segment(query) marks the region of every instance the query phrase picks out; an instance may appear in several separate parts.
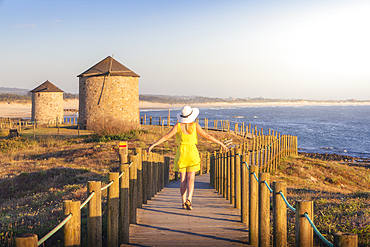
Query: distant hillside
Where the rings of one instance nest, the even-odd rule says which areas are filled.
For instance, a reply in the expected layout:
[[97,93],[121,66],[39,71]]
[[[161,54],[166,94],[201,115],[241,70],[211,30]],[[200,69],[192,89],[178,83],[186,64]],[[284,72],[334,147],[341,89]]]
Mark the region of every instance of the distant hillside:
[[[1,93],[0,91],[0,102],[7,102],[12,103],[10,102],[21,103],[31,103],[32,97],[32,93],[29,92],[25,95],[16,94],[8,93]],[[63,94],[63,99],[77,99],[79,98],[79,94],[64,93]]]
[[140,101],[144,101],[156,103],[178,104],[205,103],[215,103],[219,102],[234,103],[257,103],[280,102],[294,102],[292,103],[301,102],[312,102],[335,103],[358,102],[370,102],[369,100],[365,101],[353,99],[343,100],[316,100],[294,99],[276,99],[259,97],[253,98],[236,98],[232,97],[226,98],[218,98],[198,96],[181,96],[159,95],[140,95],[139,97]]
[[[216,97],[190,96],[155,95],[149,94],[142,94],[138,96],[140,101],[144,101],[156,103],[179,104],[209,103],[216,103],[220,102],[231,103],[256,103],[279,102],[314,102],[335,103],[358,102],[370,102],[370,100],[358,100],[354,99],[340,100],[316,100],[294,99],[276,99],[259,97],[253,98],[237,98],[233,97],[223,98]],[[31,100],[31,94],[28,89],[12,88],[4,87],[0,87],[0,102],[21,102],[25,103]],[[65,93],[64,91],[63,96],[64,99],[78,99],[80,94]]]
[[27,89],[13,88],[4,87],[0,87],[0,94],[10,94],[23,95],[27,95],[27,93],[31,90]]

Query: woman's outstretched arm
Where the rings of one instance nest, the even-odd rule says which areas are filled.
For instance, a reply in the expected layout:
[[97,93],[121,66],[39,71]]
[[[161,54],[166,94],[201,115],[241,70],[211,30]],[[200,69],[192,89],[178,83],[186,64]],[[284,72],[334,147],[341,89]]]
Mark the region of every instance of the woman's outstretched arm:
[[198,134],[199,134],[206,139],[214,142],[222,146],[222,148],[223,148],[227,151],[229,150],[225,144],[215,138],[211,135],[205,132],[202,128],[197,122],[196,125],[196,129]]
[[177,125],[179,124],[176,124],[171,130],[171,131],[166,134],[160,138],[160,139],[155,142],[148,148],[148,152],[152,152],[150,151],[156,146],[166,141],[176,134],[177,130]]

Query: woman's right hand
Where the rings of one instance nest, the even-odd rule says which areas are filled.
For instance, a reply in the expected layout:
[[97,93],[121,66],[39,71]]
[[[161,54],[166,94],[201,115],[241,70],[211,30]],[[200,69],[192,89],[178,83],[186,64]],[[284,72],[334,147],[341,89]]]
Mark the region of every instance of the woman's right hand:
[[222,147],[225,151],[229,151],[229,149],[226,145],[222,143],[221,145]]

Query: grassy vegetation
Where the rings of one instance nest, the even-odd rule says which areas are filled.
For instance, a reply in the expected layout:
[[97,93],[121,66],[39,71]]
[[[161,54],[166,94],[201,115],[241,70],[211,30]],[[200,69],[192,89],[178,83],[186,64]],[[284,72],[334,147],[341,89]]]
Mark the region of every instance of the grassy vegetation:
[[[33,129],[22,131],[22,137],[10,139],[0,139],[0,246],[12,246],[12,240],[14,236],[23,233],[35,233],[41,238],[62,220],[62,201],[68,199],[84,201],[87,197],[86,186],[88,180],[98,180],[103,181],[103,185],[107,184],[107,173],[111,171],[118,171],[118,156],[117,152],[119,140],[127,140],[130,151],[137,146],[144,149],[170,129],[162,130],[158,127],[146,126],[141,130],[135,130],[121,135],[95,135],[88,131],[81,131],[78,137],[76,129],[66,126],[59,129],[55,128],[41,128],[36,130],[36,137],[34,141]],[[289,189],[287,197],[290,203],[294,206],[294,201],[300,199],[314,199],[314,222],[322,233],[332,242],[332,232],[342,231],[347,232],[356,232],[359,236],[360,246],[370,246],[370,172],[368,168],[309,158],[302,155],[283,159],[278,171],[273,173],[271,177],[272,181],[287,181]],[[174,138],[153,150],[173,158],[176,147],[176,142]],[[199,137],[199,152],[212,151],[220,147]],[[234,135],[220,132],[212,132],[217,139],[233,139],[235,144],[244,140]],[[294,240],[294,213],[288,213],[289,229],[289,241],[293,246]],[[61,230],[48,241],[47,246],[62,246],[61,240]],[[86,208],[82,210],[82,226],[83,242],[86,243],[86,233],[87,215]],[[103,210],[106,211],[106,201],[103,201]],[[316,245],[320,246],[321,242],[315,238]],[[103,191],[103,198],[106,198],[106,191]],[[103,217],[103,224],[107,220]]]
[[[284,158],[278,171],[272,174],[271,181],[287,181],[288,187],[288,200],[293,206],[296,200],[314,200],[314,223],[322,234],[331,242],[333,242],[333,232],[352,232],[358,234],[359,240],[359,246],[370,246],[370,163],[368,167],[344,164],[334,161],[326,161],[309,158],[302,155],[295,157]],[[294,243],[295,239],[294,231],[295,215],[292,211],[288,211],[288,226],[289,231],[288,238],[290,243]],[[325,246],[322,241],[315,237],[315,242],[317,246]]]

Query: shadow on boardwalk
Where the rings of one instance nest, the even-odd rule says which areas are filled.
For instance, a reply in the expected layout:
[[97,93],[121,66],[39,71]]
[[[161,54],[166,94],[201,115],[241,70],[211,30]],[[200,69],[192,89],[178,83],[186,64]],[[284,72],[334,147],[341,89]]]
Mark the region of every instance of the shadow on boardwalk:
[[248,231],[245,225],[240,222],[240,210],[236,209],[210,186],[209,181],[209,174],[197,176],[195,182],[195,189],[193,199],[193,210],[186,210],[181,208],[181,199],[179,189],[180,181],[170,183],[141,209],[139,209],[137,214],[138,224],[134,224],[130,225],[130,244],[120,246],[226,246],[246,245],[248,242]]

